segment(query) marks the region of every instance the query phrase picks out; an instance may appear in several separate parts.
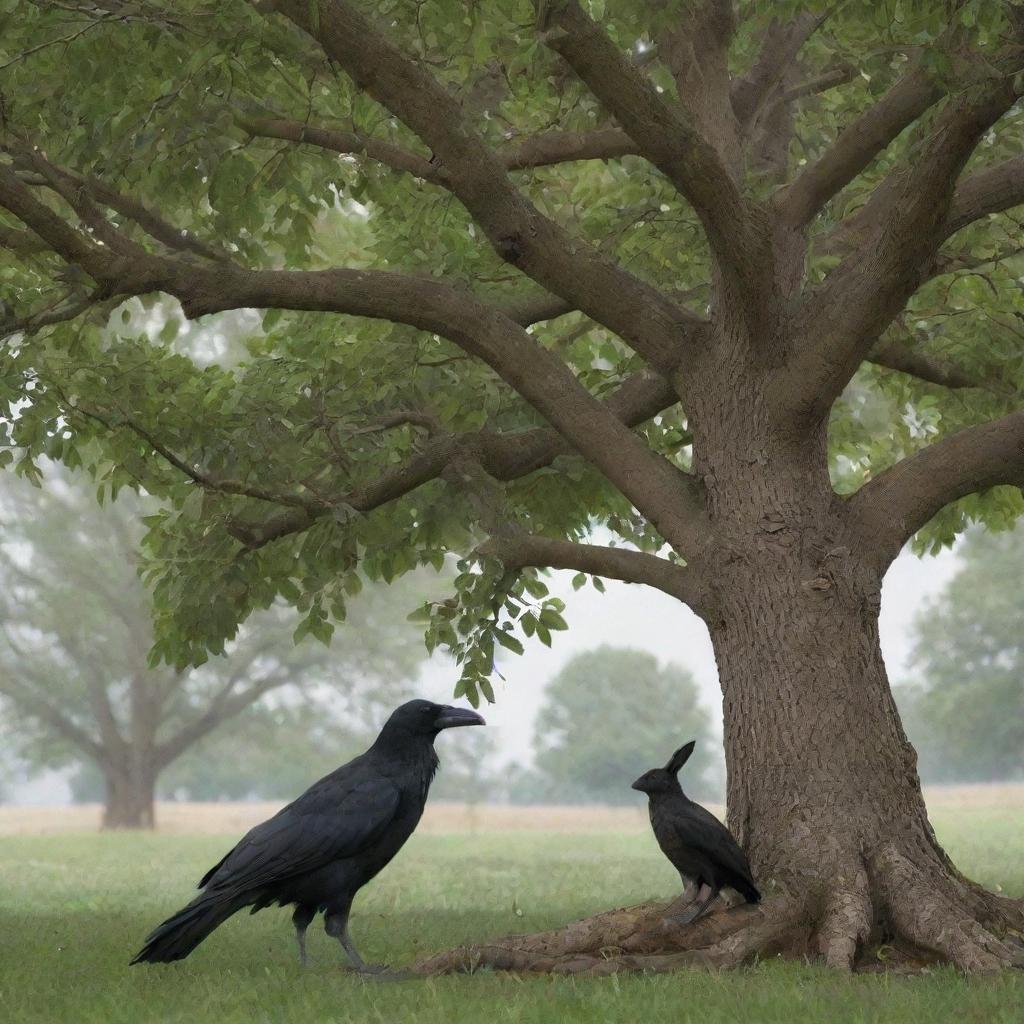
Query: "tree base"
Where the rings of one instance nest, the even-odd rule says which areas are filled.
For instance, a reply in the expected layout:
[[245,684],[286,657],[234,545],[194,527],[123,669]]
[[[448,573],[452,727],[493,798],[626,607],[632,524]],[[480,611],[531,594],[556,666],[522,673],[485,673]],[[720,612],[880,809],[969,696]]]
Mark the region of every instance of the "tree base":
[[828,896],[798,899],[782,892],[769,893],[761,904],[729,906],[721,900],[713,912],[693,924],[681,926],[667,920],[682,909],[680,901],[647,903],[598,914],[553,931],[506,937],[493,943],[461,947],[429,956],[415,965],[413,972],[427,975],[487,970],[599,976],[619,972],[665,972],[688,968],[719,970],[742,966],[769,957],[822,960],[830,966],[845,971],[890,969],[913,971],[938,963],[950,963],[966,973],[990,973],[1011,967],[1024,968],[1024,902],[993,894],[951,871],[936,877],[919,869],[892,845],[878,852],[852,880],[831,890]]

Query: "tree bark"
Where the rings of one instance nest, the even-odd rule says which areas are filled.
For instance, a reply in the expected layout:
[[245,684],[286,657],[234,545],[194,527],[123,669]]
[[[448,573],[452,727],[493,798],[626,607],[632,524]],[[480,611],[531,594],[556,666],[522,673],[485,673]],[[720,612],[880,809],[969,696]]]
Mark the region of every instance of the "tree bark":
[[666,921],[673,904],[650,903],[601,914],[557,930],[447,951],[416,965],[424,973],[494,968],[527,971],[601,974],[623,970],[664,971],[690,966],[718,969],[777,954],[818,957],[844,971],[876,964],[878,947],[889,947],[888,961],[914,965],[948,961],[965,972],[991,972],[1009,965],[1024,966],[1024,948],[1016,934],[1024,927],[1024,902],[994,895],[962,876],[939,845],[928,819],[913,750],[903,730],[882,660],[878,627],[883,560],[853,527],[848,505],[833,492],[828,480],[824,431],[789,443],[762,418],[763,402],[733,382],[733,393],[709,392],[706,422],[715,431],[701,439],[705,465],[695,467],[706,484],[717,544],[705,552],[704,572],[715,581],[712,612],[706,616],[722,684],[730,827],[748,854],[765,901],[758,907],[721,905],[709,918],[683,929]]
[[106,790],[102,822],[103,829],[152,829],[155,825],[155,792],[156,772],[146,768],[138,770],[105,770],[105,780]]

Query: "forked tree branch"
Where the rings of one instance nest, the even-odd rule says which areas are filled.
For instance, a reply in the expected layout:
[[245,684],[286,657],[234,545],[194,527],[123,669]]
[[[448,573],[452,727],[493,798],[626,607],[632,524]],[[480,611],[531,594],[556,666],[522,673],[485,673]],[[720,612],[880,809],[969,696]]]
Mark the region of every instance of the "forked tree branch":
[[897,555],[903,544],[945,506],[967,495],[999,485],[1024,486],[1024,411],[1017,411],[994,421],[963,429],[935,442],[872,479],[849,499],[849,509],[854,522],[886,565]]
[[372,22],[344,0],[321,0],[315,9],[305,0],[276,0],[273,6],[319,42],[326,54],[343,68],[361,90],[399,118],[429,148],[447,176],[449,186],[487,236],[498,255],[562,299],[603,323],[663,372],[672,372],[681,361],[690,332],[702,322],[655,288],[643,282],[539,212],[513,184],[502,161],[466,122],[456,98],[423,66],[400,52]]
[[639,439],[582,386],[562,360],[501,313],[453,287],[429,278],[383,271],[249,271],[228,263],[200,265],[177,256],[136,255],[124,258],[94,244],[36,199],[8,168],[0,167],[0,204],[18,216],[67,260],[78,264],[110,292],[132,295],[161,290],[178,298],[189,318],[236,308],[277,308],[327,311],[399,322],[444,336],[491,367],[639,507],[652,511],[655,524],[667,539],[690,546],[696,541],[685,522],[698,512],[696,507],[684,508],[686,495],[678,470]]
[[737,24],[733,0],[703,0],[685,5],[673,20],[675,24],[656,33],[660,61],[668,68],[675,83],[678,99],[700,137],[712,146],[721,162],[722,170],[740,182],[744,168],[740,126],[731,99],[729,55]]
[[[773,20],[765,32],[757,58],[748,72],[734,81],[731,88],[731,100],[734,112],[742,129],[746,129],[753,121],[796,58],[803,46],[824,20],[823,16],[805,12],[785,21]],[[819,91],[838,83],[832,82],[828,85],[815,85],[807,82],[803,89],[789,99]]]
[[[434,436],[428,439],[419,453],[404,463],[388,470],[376,479],[334,496],[332,504],[365,513],[399,498],[442,476],[447,468],[460,460],[471,459],[477,461],[488,475],[501,482],[518,479],[550,464],[557,456],[573,454],[573,449],[551,428],[535,428],[521,433],[505,434],[484,431],[475,434]],[[640,374],[623,383],[618,390],[604,400],[605,407],[628,427],[636,426],[674,404],[677,397],[668,384],[654,374]],[[305,531],[318,519],[330,513],[330,507],[319,510],[292,508],[257,522],[236,519],[229,528],[233,535],[248,548],[255,549],[287,536]],[[696,480],[683,476],[683,486],[690,492],[683,504],[700,506],[702,500]]]
[[956,181],[982,135],[1016,102],[1020,89],[1019,68],[1023,57],[1017,52],[1004,65],[1001,75],[950,99],[912,165],[900,166],[879,186],[858,217],[867,226],[861,240],[804,302],[798,322],[799,351],[783,374],[786,389],[796,397],[793,407],[809,418],[824,416],[879,336],[904,307],[908,299],[934,273],[934,260],[944,238]]
[[601,27],[573,0],[554,0],[541,4],[538,26],[549,46],[560,54],[640,147],[641,153],[660,169],[690,203],[700,219],[723,274],[734,281],[734,296],[764,277],[770,257],[755,229],[747,204],[718,151],[690,121],[683,110],[668,103],[641,70],[635,67]]
[[156,763],[161,767],[166,767],[192,746],[226,721],[240,714],[269,692],[292,681],[289,672],[280,671],[271,674],[237,693],[223,692],[214,699],[203,714],[170,737],[157,745],[155,753]]
[[942,97],[942,91],[923,67],[915,66],[896,83],[883,97],[840,133],[833,145],[816,161],[808,166],[793,182],[776,197],[775,204],[781,218],[795,227],[804,227],[826,203],[870,165],[881,152],[905,129]]

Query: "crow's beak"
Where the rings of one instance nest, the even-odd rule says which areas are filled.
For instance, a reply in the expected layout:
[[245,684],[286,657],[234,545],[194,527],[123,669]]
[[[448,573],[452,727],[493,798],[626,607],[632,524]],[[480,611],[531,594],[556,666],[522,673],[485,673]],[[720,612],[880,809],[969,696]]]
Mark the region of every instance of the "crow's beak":
[[484,718],[472,710],[448,706],[443,708],[434,723],[438,730],[455,727],[486,725]]
[[639,778],[631,784],[631,789],[639,791],[643,791],[641,783],[643,779]]

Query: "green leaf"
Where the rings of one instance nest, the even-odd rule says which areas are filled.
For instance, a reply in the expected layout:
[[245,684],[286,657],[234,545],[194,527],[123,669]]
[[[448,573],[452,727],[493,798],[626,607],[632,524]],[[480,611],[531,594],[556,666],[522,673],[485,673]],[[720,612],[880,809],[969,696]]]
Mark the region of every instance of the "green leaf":
[[552,608],[544,607],[540,614],[540,622],[550,630],[557,631],[562,631],[568,628],[567,624],[562,616]]
[[521,642],[512,634],[502,630],[496,630],[494,635],[500,645],[516,654],[521,655],[524,653],[524,648]]

